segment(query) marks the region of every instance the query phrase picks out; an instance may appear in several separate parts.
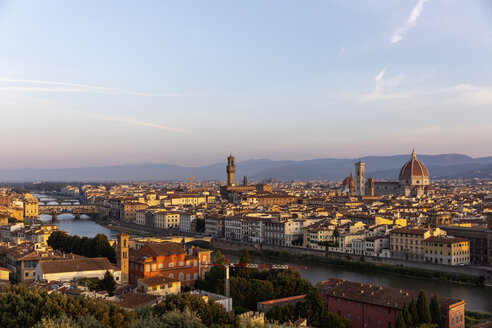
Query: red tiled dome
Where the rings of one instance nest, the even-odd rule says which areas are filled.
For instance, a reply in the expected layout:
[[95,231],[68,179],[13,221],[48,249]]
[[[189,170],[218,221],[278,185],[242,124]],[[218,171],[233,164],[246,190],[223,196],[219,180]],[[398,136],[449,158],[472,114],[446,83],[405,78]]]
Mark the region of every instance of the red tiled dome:
[[412,158],[408,161],[405,163],[400,172],[399,177],[401,179],[409,179],[413,177],[424,177],[429,178],[429,174],[427,169],[425,165],[420,161],[418,160],[414,151],[412,153]]
[[352,175],[352,174],[351,172],[350,176],[345,178],[342,183],[342,186],[346,187],[350,187],[350,185],[354,185],[355,187],[355,181]]

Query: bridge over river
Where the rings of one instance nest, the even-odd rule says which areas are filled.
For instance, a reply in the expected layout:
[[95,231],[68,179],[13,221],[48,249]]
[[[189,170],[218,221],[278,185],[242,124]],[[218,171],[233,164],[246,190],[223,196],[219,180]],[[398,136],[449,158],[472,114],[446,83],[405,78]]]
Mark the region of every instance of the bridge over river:
[[39,214],[44,214],[51,215],[54,221],[58,215],[68,213],[74,215],[76,219],[80,219],[80,216],[84,214],[89,215],[93,215],[98,214],[98,209],[97,205],[72,204],[68,205],[67,204],[61,205],[43,205],[39,204]]

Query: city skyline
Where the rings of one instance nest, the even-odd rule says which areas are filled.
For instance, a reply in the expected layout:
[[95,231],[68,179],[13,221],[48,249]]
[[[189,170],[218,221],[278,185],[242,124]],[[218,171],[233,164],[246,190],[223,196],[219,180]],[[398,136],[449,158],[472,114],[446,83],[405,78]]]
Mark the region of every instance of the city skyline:
[[85,167],[147,162],[197,166],[220,162],[231,151],[245,159],[300,160],[316,158],[354,158],[358,156],[407,154],[412,147],[422,154],[462,153],[475,157],[489,156],[492,137],[492,95],[491,66],[487,65],[492,54],[492,5],[483,0],[464,4],[459,1],[357,1],[349,2],[333,0],[304,3],[294,1],[189,3],[147,2],[145,6],[136,6],[129,2],[97,2],[67,3],[59,1],[33,2],[0,1],[0,106],[3,117],[0,123],[1,150],[5,154],[0,169]]

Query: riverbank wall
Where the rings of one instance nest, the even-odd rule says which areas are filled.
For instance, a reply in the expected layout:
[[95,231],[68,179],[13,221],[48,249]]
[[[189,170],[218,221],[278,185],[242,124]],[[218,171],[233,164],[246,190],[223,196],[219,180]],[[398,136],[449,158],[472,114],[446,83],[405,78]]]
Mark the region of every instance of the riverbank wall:
[[236,253],[240,252],[245,249],[249,251],[256,251],[260,253],[263,251],[268,251],[286,255],[293,257],[312,256],[350,262],[362,262],[378,264],[384,266],[404,267],[423,270],[441,272],[451,274],[476,277],[484,277],[484,284],[489,285],[492,281],[492,276],[487,269],[467,266],[451,266],[428,263],[416,262],[354,254],[350,254],[330,252],[299,247],[291,247],[264,245],[238,242],[219,239],[212,239],[210,246],[213,249],[217,249],[226,252],[232,251]]

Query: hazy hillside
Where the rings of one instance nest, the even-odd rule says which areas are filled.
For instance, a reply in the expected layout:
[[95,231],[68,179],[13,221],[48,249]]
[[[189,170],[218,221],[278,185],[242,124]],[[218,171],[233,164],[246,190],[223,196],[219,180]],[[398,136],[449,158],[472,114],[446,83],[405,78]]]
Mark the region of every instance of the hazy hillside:
[[[201,180],[225,180],[225,162],[206,166],[192,167],[164,164],[134,164],[114,166],[61,169],[32,169],[0,170],[0,181],[8,182],[29,181],[151,181],[187,180],[191,175]],[[243,176],[247,175],[250,180],[261,180],[272,177],[278,180],[312,180],[316,179],[337,180],[342,179],[350,174],[354,169],[354,163],[359,159],[346,159],[323,158],[303,161],[274,161],[267,159],[256,159],[237,163],[236,180],[241,181]],[[478,177],[483,178],[492,176],[492,157],[474,158],[459,154],[444,154],[440,155],[418,155],[418,157],[429,169],[431,178],[451,178],[462,177],[471,178]],[[379,179],[397,179],[400,168],[409,159],[411,155],[398,155],[394,156],[370,156],[361,158],[366,164],[367,176]]]

